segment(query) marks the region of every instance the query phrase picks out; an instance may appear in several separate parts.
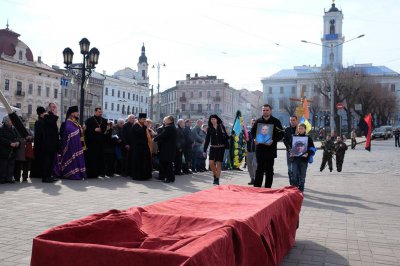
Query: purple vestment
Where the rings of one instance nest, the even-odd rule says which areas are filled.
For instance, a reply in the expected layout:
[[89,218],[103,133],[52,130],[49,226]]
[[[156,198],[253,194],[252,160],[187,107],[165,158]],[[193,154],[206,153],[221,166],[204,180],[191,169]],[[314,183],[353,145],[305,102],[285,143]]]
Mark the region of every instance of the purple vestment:
[[71,121],[67,119],[65,126],[62,143],[61,155],[60,170],[60,174],[62,178],[71,179],[77,180],[86,178],[86,170],[85,166],[84,153],[81,140],[81,129]]

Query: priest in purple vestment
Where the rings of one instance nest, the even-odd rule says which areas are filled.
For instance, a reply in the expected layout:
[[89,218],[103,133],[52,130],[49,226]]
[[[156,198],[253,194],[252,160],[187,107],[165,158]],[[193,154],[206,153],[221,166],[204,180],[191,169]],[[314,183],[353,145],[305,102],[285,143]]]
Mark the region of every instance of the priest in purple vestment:
[[78,110],[78,106],[70,106],[67,112],[67,119],[65,123],[65,128],[63,133],[61,154],[60,163],[60,177],[67,179],[80,180],[86,178],[86,170],[84,156],[84,150],[86,149],[84,140],[84,136],[82,128],[78,122],[79,114]]

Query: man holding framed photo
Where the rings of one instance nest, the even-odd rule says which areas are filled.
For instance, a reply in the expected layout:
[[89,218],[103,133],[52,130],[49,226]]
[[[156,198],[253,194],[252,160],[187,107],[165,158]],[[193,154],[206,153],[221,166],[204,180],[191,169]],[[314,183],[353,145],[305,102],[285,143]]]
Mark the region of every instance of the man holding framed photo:
[[255,136],[256,150],[257,166],[254,183],[254,187],[261,187],[265,173],[265,177],[266,175],[265,184],[265,188],[271,188],[273,182],[273,178],[274,172],[273,173],[274,160],[277,156],[277,142],[283,138],[284,132],[280,121],[276,118],[272,116],[272,108],[269,104],[265,104],[262,108],[262,115],[254,124],[251,131],[252,135]]

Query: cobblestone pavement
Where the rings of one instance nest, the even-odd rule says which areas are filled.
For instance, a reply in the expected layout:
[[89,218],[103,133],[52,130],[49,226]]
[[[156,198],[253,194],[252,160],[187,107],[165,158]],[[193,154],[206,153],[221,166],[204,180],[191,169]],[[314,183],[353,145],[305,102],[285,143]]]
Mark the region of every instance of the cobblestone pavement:
[[[354,150],[349,150],[346,155],[342,173],[328,171],[319,172],[322,152],[318,151],[314,163],[309,166],[306,182],[305,197],[301,213],[300,226],[297,232],[296,243],[281,265],[400,265],[400,196],[399,189],[400,171],[399,162],[400,148],[395,148],[391,139],[386,141],[373,141],[372,152],[368,152],[360,145]],[[102,212],[112,209],[124,209],[134,206],[143,206],[212,187],[212,178],[209,172],[187,176],[178,176],[175,183],[167,184],[154,180],[138,182],[123,177],[103,178],[94,180],[76,181],[63,180],[52,184],[42,183],[37,178],[27,183],[0,185],[0,265],[29,265],[31,253],[32,239],[46,229],[95,213]],[[273,188],[288,185],[286,161],[284,150],[280,150],[275,165],[275,176]],[[221,184],[235,184],[246,185],[249,180],[247,173],[238,171],[225,171],[222,175]]]

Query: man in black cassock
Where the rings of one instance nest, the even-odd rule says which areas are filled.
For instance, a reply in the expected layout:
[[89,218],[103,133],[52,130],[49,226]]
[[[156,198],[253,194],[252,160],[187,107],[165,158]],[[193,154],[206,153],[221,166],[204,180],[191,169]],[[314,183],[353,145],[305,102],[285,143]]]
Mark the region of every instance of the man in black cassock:
[[96,107],[94,116],[87,119],[85,123],[86,128],[85,131],[85,140],[87,148],[85,154],[86,168],[87,178],[96,178],[100,175],[104,175],[104,156],[105,136],[105,132],[107,128],[107,120],[102,117],[102,111],[101,107]]
[[130,150],[129,148],[130,170],[130,176],[135,180],[149,180],[152,176],[151,150],[150,147],[151,143],[151,139],[149,131],[144,124],[146,120],[146,113],[139,113],[138,122],[132,126],[129,136],[129,142]]
[[38,106],[36,111],[37,113],[38,119],[35,123],[34,128],[34,148],[33,146],[34,154],[34,159],[31,168],[30,174],[30,178],[41,178],[43,174],[42,169],[42,162],[44,161],[43,148],[43,143],[44,139],[43,138],[44,116],[46,112],[45,108],[41,106]]

